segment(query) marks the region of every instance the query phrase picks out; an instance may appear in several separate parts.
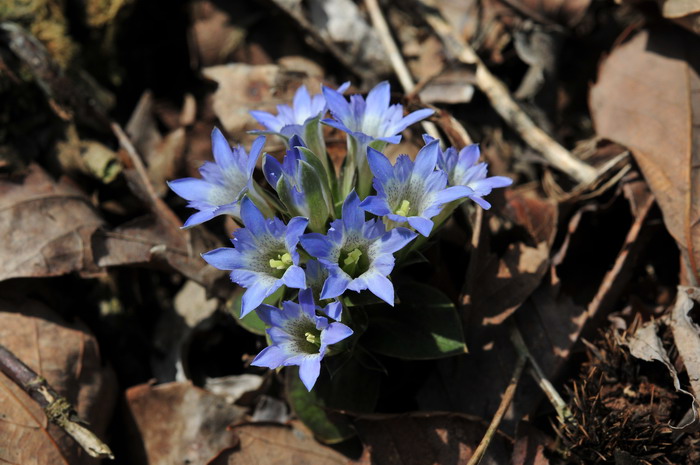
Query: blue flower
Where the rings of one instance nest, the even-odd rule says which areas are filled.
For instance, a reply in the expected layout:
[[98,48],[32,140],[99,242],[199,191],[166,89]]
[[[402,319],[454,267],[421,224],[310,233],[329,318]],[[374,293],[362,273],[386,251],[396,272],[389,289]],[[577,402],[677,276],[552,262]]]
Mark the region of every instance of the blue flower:
[[299,255],[296,249],[300,236],[306,228],[308,219],[300,217],[292,218],[286,226],[279,218],[266,219],[253,203],[246,196],[241,203],[241,217],[246,227],[235,231],[232,242],[235,248],[219,248],[201,255],[209,264],[219,269],[232,271],[231,276],[232,281],[246,288],[242,301],[241,318],[258,307],[264,299],[273,293],[283,285],[292,288],[302,289],[307,287],[303,269],[299,266]]
[[240,210],[239,200],[247,191],[253,193],[252,176],[256,163],[265,142],[265,137],[258,137],[252,144],[250,153],[246,153],[245,149],[240,146],[232,150],[226,139],[217,127],[212,131],[212,145],[215,163],[207,162],[199,169],[203,179],[191,178],[177,179],[168,183],[169,187],[179,196],[189,201],[188,207],[195,208],[199,211],[188,218],[182,228],[186,228],[200,224],[222,214],[228,214],[238,217]]
[[359,208],[360,200],[355,192],[350,192],[342,207],[342,218],[332,222],[327,234],[311,233],[301,236],[300,241],[305,250],[325,266],[329,273],[321,292],[321,299],[330,299],[341,295],[348,289],[358,292],[367,289],[390,305],[394,304],[394,286],[387,277],[394,267],[393,253],[401,249],[417,236],[406,228],[396,228],[386,233],[383,223],[372,220],[365,222],[363,210]]
[[327,268],[316,259],[311,259],[307,261],[305,270],[307,287],[311,289],[316,300],[321,300],[321,295],[324,284],[329,275]]
[[396,164],[392,166],[387,157],[372,148],[368,149],[368,162],[375,177],[373,185],[378,195],[367,197],[360,206],[375,215],[384,217],[397,224],[407,223],[422,235],[428,237],[435,223],[430,219],[439,214],[444,204],[471,194],[472,189],[462,186],[455,186],[446,188],[447,176],[442,170],[435,171],[439,149],[439,140],[433,140],[422,148],[417,155],[414,164],[407,155],[402,155],[397,158]]
[[[262,125],[269,131],[275,133],[282,135],[288,138],[296,134],[303,138],[303,126],[310,121],[326,112],[326,101],[323,94],[310,95],[305,85],[302,85],[296,90],[292,105],[277,105],[278,114],[274,115],[268,112],[260,111],[250,111],[250,114]],[[346,82],[338,88],[337,92],[342,93],[349,87],[350,83]]]
[[338,92],[324,86],[323,91],[329,110],[335,119],[327,119],[322,122],[354,136],[361,143],[367,143],[373,140],[379,140],[395,144],[400,142],[401,138],[399,134],[409,126],[432,115],[435,111],[428,109],[423,109],[415,111],[404,117],[402,104],[390,105],[390,86],[388,82],[384,81],[375,86],[369,93],[366,100],[361,95],[352,95],[349,102]]
[[[443,152],[439,151],[438,166],[447,173],[449,186],[465,186],[474,191],[466,196],[485,209],[489,209],[492,205],[482,198],[491,193],[492,189],[510,186],[514,182],[510,178],[502,176],[487,177],[488,166],[486,162],[478,163],[480,152],[478,144],[473,144],[463,148],[458,152],[454,147],[450,147]],[[434,139],[429,136],[424,135],[426,143]]]
[[[266,367],[273,369],[283,366],[298,365],[300,377],[306,388],[311,391],[320,373],[320,364],[330,345],[340,342],[353,334],[352,329],[338,321],[341,317],[342,307],[341,302],[333,302],[323,309],[316,306],[310,288],[299,292],[299,304],[289,301],[284,301],[282,310],[268,305],[262,305],[256,311],[261,320],[271,327],[267,331],[272,344],[257,355],[251,364],[255,366]],[[317,316],[317,309],[325,315]]]
[[281,201],[286,207],[291,216],[301,216],[309,218],[311,231],[325,230],[327,221],[332,209],[332,203],[330,189],[327,185],[325,171],[322,165],[312,166],[314,155],[305,150],[304,142],[296,135],[291,138],[290,143],[291,148],[287,150],[285,157],[281,163],[268,154],[264,157],[263,170],[266,180],[276,191]]
[[385,81],[374,87],[369,93],[366,100],[361,95],[352,95],[349,102],[339,93],[326,87],[322,88],[329,109],[334,119],[324,119],[322,122],[349,134],[348,149],[341,186],[341,193],[345,196],[351,189],[356,178],[356,190],[361,198],[366,198],[371,188],[371,173],[367,164],[367,152],[368,146],[378,150],[383,150],[387,143],[398,144],[401,139],[400,133],[409,126],[426,118],[433,114],[433,110],[423,109],[415,111],[404,117],[402,104],[390,105],[390,85]]

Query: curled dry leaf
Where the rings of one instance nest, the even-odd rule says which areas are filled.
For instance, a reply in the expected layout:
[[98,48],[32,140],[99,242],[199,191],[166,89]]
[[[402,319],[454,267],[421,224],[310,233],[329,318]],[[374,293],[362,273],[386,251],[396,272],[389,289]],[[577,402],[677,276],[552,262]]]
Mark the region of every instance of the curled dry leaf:
[[90,241],[91,234],[104,223],[93,208],[88,198],[81,191],[65,182],[54,182],[46,172],[37,165],[31,165],[22,179],[0,178],[0,238],[0,257],[4,265],[0,268],[0,280],[21,277],[35,277],[56,276],[76,271],[94,271]]
[[[96,339],[82,327],[65,322],[44,304],[24,298],[0,300],[0,342],[37,373],[46,379],[53,388],[75,406],[80,417],[90,423],[90,429],[102,438],[110,418],[116,395],[113,373],[102,365]],[[42,409],[27,394],[4,375],[0,373],[0,404],[2,408],[0,418],[0,462],[21,465],[65,464],[70,465],[95,464],[100,462],[88,456],[75,442],[56,426],[48,422]]]
[[224,451],[210,462],[209,465],[249,465],[254,464],[277,465],[297,464],[312,465],[346,465],[352,463],[343,455],[315,441],[312,434],[299,421],[293,421],[289,426],[262,424],[249,424],[235,427],[234,431],[240,439],[240,447]]
[[700,56],[696,53],[700,46],[700,38],[676,29],[665,28],[643,31],[615,50],[602,66],[597,83],[592,90],[590,104],[597,134],[625,145],[631,150],[659,204],[667,227],[686,257],[690,272],[697,280],[700,275],[700,181],[700,74]]
[[149,384],[135,386],[127,390],[126,397],[129,419],[135,435],[129,445],[136,463],[152,465],[169,465],[177,463],[205,464],[223,450],[233,447],[239,442],[238,436],[228,428],[233,423],[242,419],[244,410],[227,403],[224,398],[208,392],[189,383],[169,383],[156,386]]

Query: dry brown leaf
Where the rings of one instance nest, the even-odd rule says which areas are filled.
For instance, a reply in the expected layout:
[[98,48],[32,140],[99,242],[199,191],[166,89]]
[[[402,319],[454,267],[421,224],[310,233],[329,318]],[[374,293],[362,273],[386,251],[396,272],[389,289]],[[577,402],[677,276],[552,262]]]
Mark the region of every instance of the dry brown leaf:
[[[46,379],[53,388],[76,406],[79,416],[90,423],[90,429],[102,438],[110,418],[116,395],[113,373],[102,366],[96,339],[80,326],[66,323],[50,309],[36,301],[19,298],[0,300],[0,341],[22,361]],[[88,456],[77,444],[55,425],[49,424],[43,411],[28,395],[4,375],[0,375],[0,462],[21,465],[69,465],[96,464],[100,462]]]
[[700,329],[690,316],[689,313],[700,299],[700,289],[682,286],[679,285],[676,302],[671,314],[671,326],[676,347],[686,369],[693,392],[697,399],[700,394]]
[[3,264],[0,268],[0,280],[21,277],[57,276],[71,272],[94,269],[90,247],[90,235],[104,223],[93,208],[89,200],[81,191],[65,182],[56,183],[37,165],[32,165],[21,179],[0,178],[0,235],[3,239],[0,243],[0,254]]
[[700,163],[700,57],[696,52],[700,47],[700,39],[676,29],[659,29],[640,32],[628,42],[614,50],[602,67],[598,81],[591,92],[591,110],[598,135],[609,138],[627,146],[632,152],[661,208],[666,226],[688,258],[689,266],[696,278],[700,276],[700,181],[697,176]]
[[227,404],[224,398],[208,392],[189,383],[170,383],[156,386],[145,384],[127,389],[126,396],[129,418],[138,436],[129,443],[135,463],[154,465],[169,465],[177,463],[205,464],[223,450],[238,445],[238,436],[228,428],[232,423],[240,420],[243,416],[243,409]]
[[[359,462],[363,465],[378,464],[387,465],[466,464],[484,435],[486,428],[483,423],[476,418],[458,414],[446,413],[423,413],[387,416],[377,416],[355,420],[355,427],[366,448]],[[496,433],[484,457],[480,463],[486,465],[496,465],[510,463],[510,446],[504,438]]]
[[301,423],[295,421],[289,426],[264,424],[264,425],[249,424],[235,427],[234,431],[240,439],[240,447],[223,452],[209,463],[209,465],[286,465],[290,464],[317,465],[345,465],[351,463],[347,458],[334,450],[320,444],[314,439],[312,433],[305,428]]
[[195,230],[190,233],[193,237],[200,239],[193,250],[189,250],[182,244],[179,235],[180,231],[172,228],[153,216],[145,216],[131,221],[111,231],[99,230],[92,236],[92,248],[96,265],[102,267],[132,265],[168,266],[178,271],[189,278],[208,287],[221,273],[206,264],[198,254],[214,248],[219,244],[212,241],[204,230]]
[[572,27],[579,23],[585,14],[592,0],[503,0],[508,4],[539,21],[546,19],[554,22]]

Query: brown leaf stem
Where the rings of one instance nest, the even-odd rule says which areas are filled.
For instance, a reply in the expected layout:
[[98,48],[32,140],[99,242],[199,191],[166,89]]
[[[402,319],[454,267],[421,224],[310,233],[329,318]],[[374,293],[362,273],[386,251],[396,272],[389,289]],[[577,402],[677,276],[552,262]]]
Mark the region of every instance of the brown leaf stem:
[[85,422],[79,418],[73,405],[66,399],[58,394],[48,383],[45,379],[36,373],[0,343],[0,370],[11,380],[20,387],[43,409],[48,419],[62,429],[70,436],[92,457],[115,459],[109,447],[100,440],[97,436],[84,426]]

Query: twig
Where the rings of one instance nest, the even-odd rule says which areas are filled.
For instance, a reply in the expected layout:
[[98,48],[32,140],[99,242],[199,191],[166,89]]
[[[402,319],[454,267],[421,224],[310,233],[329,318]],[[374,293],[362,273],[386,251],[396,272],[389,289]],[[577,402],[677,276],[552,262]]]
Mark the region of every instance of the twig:
[[317,28],[311,23],[301,14],[289,6],[288,3],[282,0],[267,0],[270,2],[294,20],[303,31],[309,35],[320,44],[342,64],[350,71],[365,81],[372,82],[376,82],[377,78],[375,74],[364,70],[357,66],[348,58],[348,54],[342,50],[331,41],[318,32]]
[[513,399],[518,384],[524,367],[528,359],[520,352],[509,384],[504,393],[498,408],[483,438],[466,465],[475,465],[479,464],[486,452],[489,445]]
[[74,407],[65,398],[60,396],[45,380],[26,365],[4,346],[0,344],[0,370],[9,378],[26,392],[44,411],[48,419],[62,429],[70,436],[92,457],[115,459],[109,447],[105,444],[91,431],[83,425],[87,424],[79,418]]
[[565,402],[548,379],[545,376],[541,368],[528,349],[516,324],[512,322],[511,327],[511,341],[519,355],[524,356],[529,360],[530,373],[557,412],[560,422],[565,423],[573,423],[574,421],[572,414]]
[[[400,83],[407,94],[411,93],[415,89],[415,84],[408,68],[396,44],[393,39],[388,25],[385,19],[377,0],[364,0],[374,27],[378,34]],[[435,138],[440,139],[440,134],[435,124],[429,121],[423,121],[421,124],[426,133]]]
[[596,169],[576,158],[568,151],[536,125],[513,98],[504,83],[492,74],[470,45],[460,37],[455,34],[451,27],[438,13],[431,0],[416,0],[423,8],[423,16],[450,52],[461,62],[476,67],[475,76],[475,82],[478,88],[488,97],[491,104],[496,111],[522,138],[529,145],[542,154],[549,163],[575,180],[582,183],[592,183],[598,175]]

